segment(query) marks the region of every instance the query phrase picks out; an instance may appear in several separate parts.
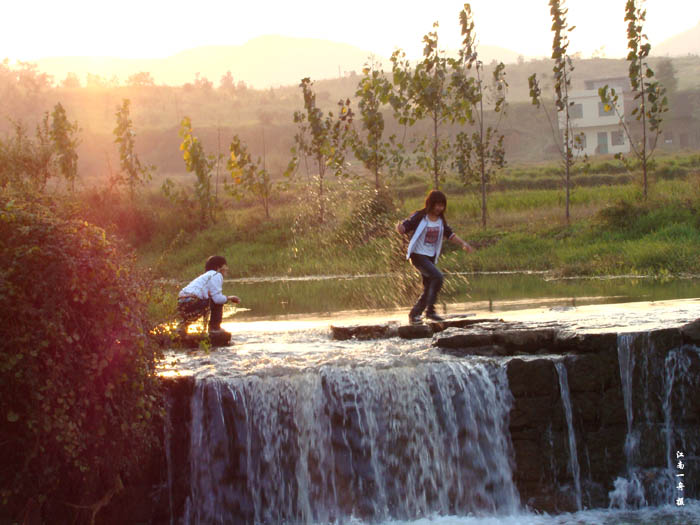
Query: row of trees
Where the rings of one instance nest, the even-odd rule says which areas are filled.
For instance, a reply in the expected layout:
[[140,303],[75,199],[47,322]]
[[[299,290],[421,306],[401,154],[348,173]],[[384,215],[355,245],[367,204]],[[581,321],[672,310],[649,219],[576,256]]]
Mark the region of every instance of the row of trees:
[[[651,159],[661,129],[662,115],[669,110],[665,87],[654,78],[654,71],[649,67],[648,58],[651,47],[643,30],[646,13],[642,6],[643,2],[628,0],[625,7],[625,20],[627,24],[628,50],[627,59],[629,63],[628,74],[635,104],[628,115],[639,122],[640,137],[635,137],[631,124],[624,113],[621,94],[606,85],[599,89],[600,100],[604,103],[606,111],[615,111],[636,159],[641,167],[644,199],[648,193],[648,173]],[[565,0],[549,0],[552,19],[552,30],[554,34],[552,49],[554,80],[555,104],[558,115],[558,125],[555,130],[551,117],[547,115],[555,137],[561,140],[554,140],[558,147],[564,170],[565,200],[565,213],[567,224],[570,219],[571,169],[584,148],[584,134],[576,131],[570,109],[573,104],[569,95],[574,67],[568,52],[568,33],[575,29],[567,24]],[[528,78],[532,103],[546,111],[546,105],[542,105],[542,91],[538,80],[534,74]],[[619,152],[615,157],[623,162],[630,172],[637,166]],[[653,138],[651,145],[647,139],[650,134]]]
[[79,141],[78,136],[79,128],[77,122],[70,122],[62,105],[58,102],[51,113],[47,112],[35,129],[34,140],[30,137],[25,127],[20,123],[13,122],[14,134],[8,139],[0,142],[0,187],[14,186],[19,187],[28,186],[42,191],[51,178],[62,177],[73,190],[78,173],[77,164],[78,156],[76,150]]
[[[489,183],[496,172],[505,165],[504,135],[498,129],[506,109],[507,82],[504,64],[496,64],[488,78],[478,54],[474,20],[469,3],[459,13],[462,43],[457,58],[449,58],[439,46],[438,26],[423,37],[424,57],[414,66],[400,49],[391,56],[392,70],[386,74],[377,63],[367,63],[355,92],[356,108],[348,97],[339,101],[336,110],[322,111],[310,78],[300,81],[304,107],[292,115],[296,128],[292,157],[286,172],[289,182],[302,172],[316,204],[318,222],[326,222],[326,202],[333,180],[360,176],[349,161],[355,159],[372,177],[377,192],[412,166],[429,175],[433,188],[439,188],[450,170],[466,185],[478,187],[481,198],[481,223],[485,227],[488,215],[487,198]],[[191,119],[185,116],[180,125],[181,148],[187,171],[195,175],[194,191],[176,187],[169,179],[163,186],[165,194],[180,204],[194,198],[202,227],[216,220],[218,181],[212,184],[212,177],[224,164],[228,174],[224,187],[231,196],[258,199],[269,218],[271,200],[286,184],[267,170],[265,156],[254,160],[246,144],[235,134],[230,142],[228,159],[206,153],[200,140],[194,134]],[[26,176],[40,186],[57,173],[73,184],[77,173],[75,148],[78,125],[69,123],[59,103],[52,114],[52,128],[48,130],[48,113],[32,141],[18,124],[14,139],[0,143],[0,152],[7,161],[0,168],[0,185]],[[641,164],[646,196],[647,172],[653,148],[648,146],[647,133],[659,136],[662,113],[668,108],[662,85],[655,81],[647,62],[650,47],[642,31],[645,14],[638,1],[628,0],[626,7],[629,47],[629,78],[638,107],[631,111],[641,123],[642,141],[634,140],[632,127],[620,112],[619,119]],[[570,218],[571,169],[582,149],[582,136],[576,132],[569,110],[572,104],[569,94],[574,66],[568,51],[568,33],[574,29],[567,24],[564,0],[550,0],[553,35],[552,49],[556,119],[547,114],[561,156],[566,197],[566,220]],[[128,186],[132,200],[137,186],[148,181],[154,167],[142,165],[134,150],[134,130],[129,114],[130,102],[125,98],[116,115],[115,141],[119,146],[120,171],[111,177],[111,184]],[[528,79],[532,103],[546,109],[542,88],[535,74]],[[619,95],[606,87],[600,91],[601,100],[619,112]],[[386,134],[387,113],[400,125],[398,133]],[[419,124],[427,131],[409,140],[407,130]]]
[[[327,167],[337,176],[348,176],[346,153],[350,149],[374,177],[376,190],[383,186],[383,177],[399,175],[412,161],[422,171],[430,175],[433,188],[438,189],[449,167],[455,171],[465,185],[478,184],[481,197],[481,224],[486,227],[488,184],[495,173],[505,165],[504,135],[497,131],[506,106],[505,66],[501,62],[494,67],[489,82],[484,78],[483,64],[478,57],[474,20],[468,3],[459,14],[463,42],[457,59],[449,58],[440,50],[436,23],[433,31],[424,36],[424,58],[413,67],[400,49],[392,54],[392,81],[372,64],[365,68],[356,93],[361,120],[360,130],[351,127],[354,114],[349,100],[339,101],[337,115],[330,112],[325,116],[317,106],[310,79],[304,79],[300,85],[304,94],[304,111],[295,112],[294,119],[298,126],[291,168],[296,169],[302,160],[307,169],[311,158],[318,180],[316,198],[319,204],[319,218],[323,223],[324,181]],[[649,162],[661,129],[662,114],[669,109],[664,87],[656,80],[648,62],[650,47],[643,32],[646,13],[640,0],[627,0],[625,18],[627,23],[629,76],[633,99],[636,105],[629,114],[639,122],[641,137],[637,138],[623,112],[618,93],[606,86],[600,89],[599,95],[607,110],[615,110],[642,171],[644,194],[646,198]],[[574,67],[568,52],[568,33],[575,28],[567,24],[565,0],[549,0],[553,37],[552,50],[556,123],[547,115],[561,156],[564,175],[566,221],[570,220],[571,169],[583,148],[583,134],[576,131],[571,113],[570,89]],[[384,117],[381,109],[387,105],[395,119],[406,128],[426,120],[430,125],[430,132],[413,141],[408,150],[395,134],[384,138]],[[535,74],[528,79],[533,104],[544,108],[542,90]],[[491,126],[486,124],[485,103],[497,117],[490,118]],[[631,172],[636,166],[618,154]],[[471,133],[464,131],[465,124],[474,127]],[[653,135],[651,147],[647,138]]]
[[[463,45],[457,58],[450,58],[439,48],[438,25],[423,38],[424,50],[423,59],[414,66],[407,60],[404,51],[398,50],[391,56],[392,68],[390,79],[374,62],[367,65],[355,93],[358,100],[359,128],[352,126],[355,115],[349,99],[338,101],[338,112],[324,114],[317,106],[310,79],[305,78],[300,85],[304,95],[304,109],[293,114],[298,127],[288,173],[295,173],[302,164],[308,173],[317,177],[315,196],[318,203],[319,221],[324,222],[324,180],[329,172],[338,177],[349,177],[352,173],[346,160],[351,151],[373,177],[376,191],[386,186],[387,178],[400,176],[411,163],[429,175],[434,188],[439,188],[449,169],[455,170],[465,184],[480,182],[482,194],[482,224],[486,224],[486,189],[491,174],[506,163],[502,134],[498,134],[497,126],[485,126],[484,103],[490,103],[495,114],[503,114],[506,93],[505,66],[501,63],[495,67],[490,83],[483,78],[483,63],[478,59],[475,28],[470,5],[465,4],[460,16]],[[404,129],[403,138],[396,135],[385,136],[384,108],[389,109]],[[430,132],[406,144],[406,129],[422,121],[429,122]],[[462,130],[452,137],[453,128],[476,124],[476,130],[470,134]]]

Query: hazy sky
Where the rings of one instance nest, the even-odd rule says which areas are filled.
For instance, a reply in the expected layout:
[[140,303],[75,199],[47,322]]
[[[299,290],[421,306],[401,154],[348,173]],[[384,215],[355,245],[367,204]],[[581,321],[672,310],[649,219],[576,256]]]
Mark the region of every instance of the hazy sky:
[[[329,0],[109,0],[11,0],[3,4],[0,25],[0,58],[31,60],[51,56],[117,56],[133,58],[166,57],[184,49],[205,45],[238,45],[258,36],[269,34],[327,39],[351,44],[381,56],[389,56],[397,46],[413,57],[421,55],[421,37],[431,29],[433,21],[440,21],[441,48],[457,48],[460,42],[458,14],[464,2],[460,0],[434,0],[414,2],[387,0],[355,0],[348,2]],[[473,0],[471,3],[480,44],[507,47],[528,57],[550,55],[552,39],[548,0]],[[626,52],[624,13],[625,0],[568,0],[568,23],[577,27],[570,35],[570,53],[581,51],[586,57],[603,46],[606,57],[622,57]],[[647,18],[645,29],[652,46],[675,34],[694,27],[700,20],[700,0],[646,0]]]

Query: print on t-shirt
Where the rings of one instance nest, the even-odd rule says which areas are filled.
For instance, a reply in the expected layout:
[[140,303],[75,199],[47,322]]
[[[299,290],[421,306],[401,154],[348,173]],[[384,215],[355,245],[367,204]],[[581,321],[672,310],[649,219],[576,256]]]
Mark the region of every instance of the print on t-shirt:
[[440,228],[438,227],[427,227],[425,234],[425,244],[434,244],[437,242]]

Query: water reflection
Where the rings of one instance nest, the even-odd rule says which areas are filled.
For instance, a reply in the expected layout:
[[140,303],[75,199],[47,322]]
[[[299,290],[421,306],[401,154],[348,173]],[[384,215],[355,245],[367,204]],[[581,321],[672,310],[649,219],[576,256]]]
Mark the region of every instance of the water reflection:
[[[553,306],[574,307],[589,304],[601,304],[640,301],[654,301],[700,297],[700,276],[664,279],[636,276],[555,279],[545,272],[516,273],[447,274],[446,279],[453,281],[453,289],[443,291],[440,296],[443,312],[453,303],[471,303],[474,310],[500,311],[527,307],[547,301]],[[389,274],[370,275],[341,275],[295,278],[273,277],[226,280],[223,292],[240,296],[247,311],[235,310],[236,317],[246,319],[261,317],[327,313],[356,309],[361,310],[377,308],[409,308],[416,297],[410,296],[401,298],[385,291],[390,290],[393,277]],[[465,275],[469,282],[462,281]]]

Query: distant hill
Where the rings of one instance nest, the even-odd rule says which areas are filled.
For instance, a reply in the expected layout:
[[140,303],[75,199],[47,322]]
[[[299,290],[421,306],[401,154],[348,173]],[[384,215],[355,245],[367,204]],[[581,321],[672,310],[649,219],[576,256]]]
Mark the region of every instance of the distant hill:
[[[373,52],[350,45],[324,40],[267,35],[253,39],[241,46],[209,46],[193,48],[163,59],[125,59],[110,57],[52,57],[38,60],[37,64],[40,71],[53,75],[57,82],[61,82],[69,72],[75,73],[84,84],[88,73],[101,76],[107,81],[116,75],[123,84],[132,73],[149,72],[157,84],[180,85],[193,81],[196,73],[218,85],[222,76],[230,70],[235,82],[243,81],[248,85],[257,89],[298,84],[303,77],[308,76],[315,80],[338,78],[352,71],[360,72]],[[479,47],[479,55],[484,64],[495,60],[513,64],[518,58],[518,53],[504,48],[483,45]],[[391,65],[389,57],[374,56],[376,60],[388,71]]]
[[[64,79],[68,72],[74,72],[83,83],[88,73],[99,75],[108,80],[116,75],[123,84],[131,74],[149,71],[157,84],[180,85],[193,81],[196,73],[210,80],[217,87],[222,76],[230,70],[235,82],[242,81],[254,88],[263,88],[297,84],[305,75],[315,79],[337,78],[352,70],[360,71],[372,52],[346,44],[316,39],[296,38],[271,35],[255,38],[240,46],[207,46],[190,49],[164,59],[124,59],[109,57],[54,57],[37,60],[39,70],[53,75],[58,82]],[[378,61],[388,65],[388,58],[378,57]]]
[[677,34],[652,48],[652,54],[659,56],[677,56],[700,55],[700,20],[695,27],[684,32]]

